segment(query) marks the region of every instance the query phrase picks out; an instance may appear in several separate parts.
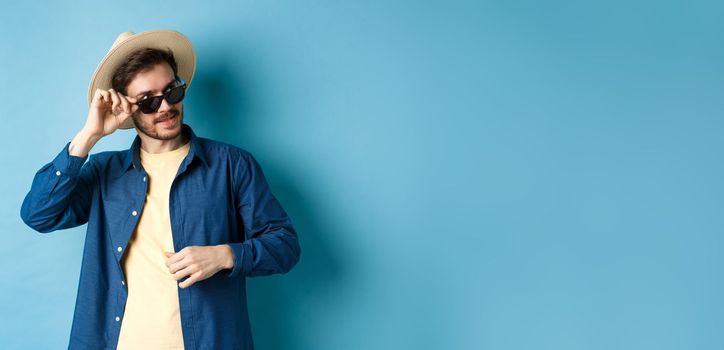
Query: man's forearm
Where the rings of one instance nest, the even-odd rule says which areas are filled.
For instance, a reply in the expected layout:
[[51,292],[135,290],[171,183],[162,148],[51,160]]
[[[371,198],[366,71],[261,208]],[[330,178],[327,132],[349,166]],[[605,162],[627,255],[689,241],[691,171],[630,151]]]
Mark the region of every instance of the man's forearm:
[[39,232],[46,233],[61,229],[79,226],[87,222],[90,209],[91,197],[96,176],[94,166],[83,157],[71,156],[68,150],[69,144],[66,144],[54,159],[40,168],[33,178],[32,184],[21,206],[21,217],[28,226]]
[[91,135],[83,130],[80,130],[76,135],[71,142],[68,149],[69,155],[85,158],[88,155],[90,151],[100,138],[96,136]]

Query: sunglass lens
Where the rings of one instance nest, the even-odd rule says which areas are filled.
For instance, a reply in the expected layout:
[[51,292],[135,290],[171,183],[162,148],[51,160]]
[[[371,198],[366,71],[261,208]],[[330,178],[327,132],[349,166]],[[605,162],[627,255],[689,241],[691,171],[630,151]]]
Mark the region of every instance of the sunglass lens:
[[158,110],[160,107],[162,100],[163,96],[153,96],[155,97],[148,98],[140,102],[139,105],[140,108],[143,113],[152,113]]
[[184,86],[179,86],[173,88],[169,90],[166,96],[166,100],[171,104],[175,104],[180,102],[184,97]]

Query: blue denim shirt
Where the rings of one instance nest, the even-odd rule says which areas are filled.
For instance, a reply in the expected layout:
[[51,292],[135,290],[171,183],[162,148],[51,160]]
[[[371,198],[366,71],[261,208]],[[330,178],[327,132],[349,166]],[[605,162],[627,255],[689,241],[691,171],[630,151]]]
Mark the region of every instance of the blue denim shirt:
[[[183,247],[229,244],[234,252],[234,266],[186,288],[178,288],[179,303],[185,349],[253,349],[246,297],[246,277],[288,272],[298,261],[300,253],[297,235],[290,219],[271,191],[260,166],[249,152],[231,145],[196,136],[188,125],[183,125],[183,132],[190,137],[190,150],[178,169],[169,194],[169,209],[174,249],[179,252]],[[148,184],[139,156],[140,139],[137,135],[130,149],[123,151],[102,152],[84,158],[68,155],[69,142],[58,155],[35,174],[31,188],[21,206],[21,217],[26,224],[42,233],[88,224],[77,295],[69,345],[69,349],[116,349],[128,293],[120,262],[139,218],[146,199]]]

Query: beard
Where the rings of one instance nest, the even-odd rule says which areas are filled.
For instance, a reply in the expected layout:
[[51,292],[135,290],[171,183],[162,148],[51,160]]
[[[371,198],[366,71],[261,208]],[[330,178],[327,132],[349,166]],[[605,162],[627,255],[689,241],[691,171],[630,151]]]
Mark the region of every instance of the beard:
[[[133,122],[137,130],[150,137],[159,140],[170,140],[179,136],[182,130],[183,116],[183,112],[176,108],[172,108],[157,117],[151,122],[144,121],[139,111],[133,114],[132,117]],[[173,128],[171,129],[166,129],[156,125],[158,122],[164,119],[177,116],[178,117]]]

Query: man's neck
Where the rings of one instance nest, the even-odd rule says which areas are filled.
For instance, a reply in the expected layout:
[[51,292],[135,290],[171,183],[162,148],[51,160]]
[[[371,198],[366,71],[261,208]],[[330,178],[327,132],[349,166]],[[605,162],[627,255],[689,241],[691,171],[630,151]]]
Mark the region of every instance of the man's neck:
[[138,133],[141,140],[141,147],[145,152],[154,154],[167,152],[175,150],[181,147],[187,143],[188,139],[182,131],[176,138],[168,140],[160,140],[152,138],[142,133]]

